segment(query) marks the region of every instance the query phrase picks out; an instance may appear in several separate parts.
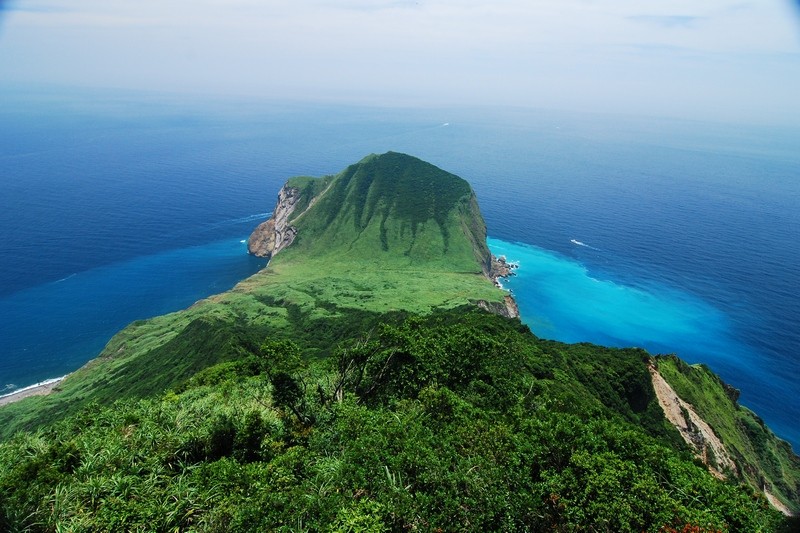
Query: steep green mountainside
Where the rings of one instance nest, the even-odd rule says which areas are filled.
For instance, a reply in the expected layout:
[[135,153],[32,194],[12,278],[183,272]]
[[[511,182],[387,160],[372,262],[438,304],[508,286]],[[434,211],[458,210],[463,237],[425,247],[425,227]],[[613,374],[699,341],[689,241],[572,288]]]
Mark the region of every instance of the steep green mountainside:
[[304,199],[324,191],[311,210],[296,209],[290,222],[298,228],[298,236],[288,253],[306,260],[310,257],[331,256],[338,261],[345,259],[349,262],[356,260],[374,261],[376,254],[381,262],[391,261],[393,265],[438,270],[476,272],[476,263],[487,268],[490,254],[485,242],[486,230],[473,192],[467,182],[428,163],[404,154],[390,152],[379,156],[372,155],[349,167],[333,179],[323,191],[314,182],[298,183],[290,181],[287,185],[301,188]]
[[[17,531],[581,531],[788,531],[795,525],[772,508],[760,490],[763,486],[792,509],[798,510],[799,459],[749,412],[741,409],[715,375],[671,358],[654,358],[640,349],[612,349],[585,343],[571,345],[539,339],[517,320],[478,309],[507,310],[506,294],[487,277],[493,267],[485,240],[486,230],[474,194],[466,181],[415,158],[393,152],[369,156],[334,176],[291,178],[281,191],[274,215],[253,234],[271,257],[269,266],[228,292],[202,300],[186,310],[131,324],[111,339],[101,355],[63,381],[55,393],[0,407],[0,530]],[[743,466],[723,480],[714,476],[665,416],[652,372],[654,367],[719,434]]]

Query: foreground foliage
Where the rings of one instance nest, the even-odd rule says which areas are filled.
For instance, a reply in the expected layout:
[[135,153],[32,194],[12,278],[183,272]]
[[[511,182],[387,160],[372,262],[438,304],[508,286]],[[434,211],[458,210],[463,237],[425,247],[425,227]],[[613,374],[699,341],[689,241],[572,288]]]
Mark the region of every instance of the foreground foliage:
[[17,435],[0,446],[0,528],[9,531],[468,531],[548,530],[563,531],[774,531],[782,528],[782,517],[747,486],[716,480],[686,452],[657,409],[642,351],[539,341],[519,322],[463,308],[420,317],[386,316],[368,330],[348,335],[325,359],[308,359],[306,351],[315,349],[309,342],[271,339],[239,358],[204,369],[180,386],[156,398],[119,401],[109,408],[93,405],[49,427]]

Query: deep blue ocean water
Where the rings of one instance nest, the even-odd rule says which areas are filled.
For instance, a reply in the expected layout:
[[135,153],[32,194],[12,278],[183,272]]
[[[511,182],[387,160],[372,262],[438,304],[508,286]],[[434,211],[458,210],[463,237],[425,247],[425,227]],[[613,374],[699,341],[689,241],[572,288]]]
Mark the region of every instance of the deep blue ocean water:
[[704,362],[742,392],[741,403],[755,410],[781,436],[800,449],[800,296],[800,130],[512,109],[389,109],[244,101],[191,101],[131,94],[18,92],[5,89],[0,96],[0,393],[68,373],[95,356],[112,334],[131,321],[183,308],[200,298],[225,290],[264,265],[246,254],[242,241],[273,206],[279,188],[289,176],[331,174],[368,154],[396,150],[421,157],[472,182],[488,225],[492,250],[520,263],[518,275],[506,283],[516,296],[525,322],[540,336],[571,342],[587,341],[617,346],[639,345],[655,353],[676,353],[690,362]]

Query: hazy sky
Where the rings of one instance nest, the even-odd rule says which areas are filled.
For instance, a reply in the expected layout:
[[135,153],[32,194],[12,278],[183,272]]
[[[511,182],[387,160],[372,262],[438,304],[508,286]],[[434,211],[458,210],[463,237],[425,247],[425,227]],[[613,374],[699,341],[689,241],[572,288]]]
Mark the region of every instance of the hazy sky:
[[402,105],[479,104],[623,112],[703,118],[779,120],[800,123],[800,7],[790,0],[481,0],[0,0],[0,84],[55,84],[340,101]]

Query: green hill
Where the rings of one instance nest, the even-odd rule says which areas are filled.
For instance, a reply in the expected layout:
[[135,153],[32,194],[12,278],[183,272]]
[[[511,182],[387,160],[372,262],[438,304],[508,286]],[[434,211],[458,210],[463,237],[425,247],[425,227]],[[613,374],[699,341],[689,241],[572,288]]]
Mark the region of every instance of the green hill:
[[[430,164],[403,154],[389,152],[381,156],[373,155],[346,169],[328,184],[310,213],[298,210],[291,222],[298,227],[299,235],[290,253],[305,258],[323,256],[341,258],[343,249],[347,250],[347,260],[373,260],[377,253],[381,262],[391,261],[399,266],[451,271],[480,272],[480,265],[488,268],[490,254],[485,242],[486,232],[475,196],[467,182]],[[302,185],[303,194],[310,198],[319,186],[311,181]]]
[[[281,191],[274,214],[250,237],[250,250],[271,257],[268,267],[225,293],[202,300],[187,310],[131,324],[112,339],[99,357],[64,380],[53,394],[0,407],[0,530],[17,531],[659,531],[788,531],[794,524],[773,509],[760,491],[765,484],[773,496],[797,511],[799,459],[754,416],[738,407],[729,388],[709,372],[635,349],[613,349],[584,343],[571,345],[539,339],[514,317],[505,293],[491,282],[493,263],[485,242],[485,227],[469,183],[419,159],[391,152],[367,157],[334,176],[291,178]],[[707,451],[712,432],[718,434],[739,466],[726,469]],[[683,399],[674,409],[688,421],[680,434],[665,415],[661,402]],[[700,440],[700,417],[712,427]]]

